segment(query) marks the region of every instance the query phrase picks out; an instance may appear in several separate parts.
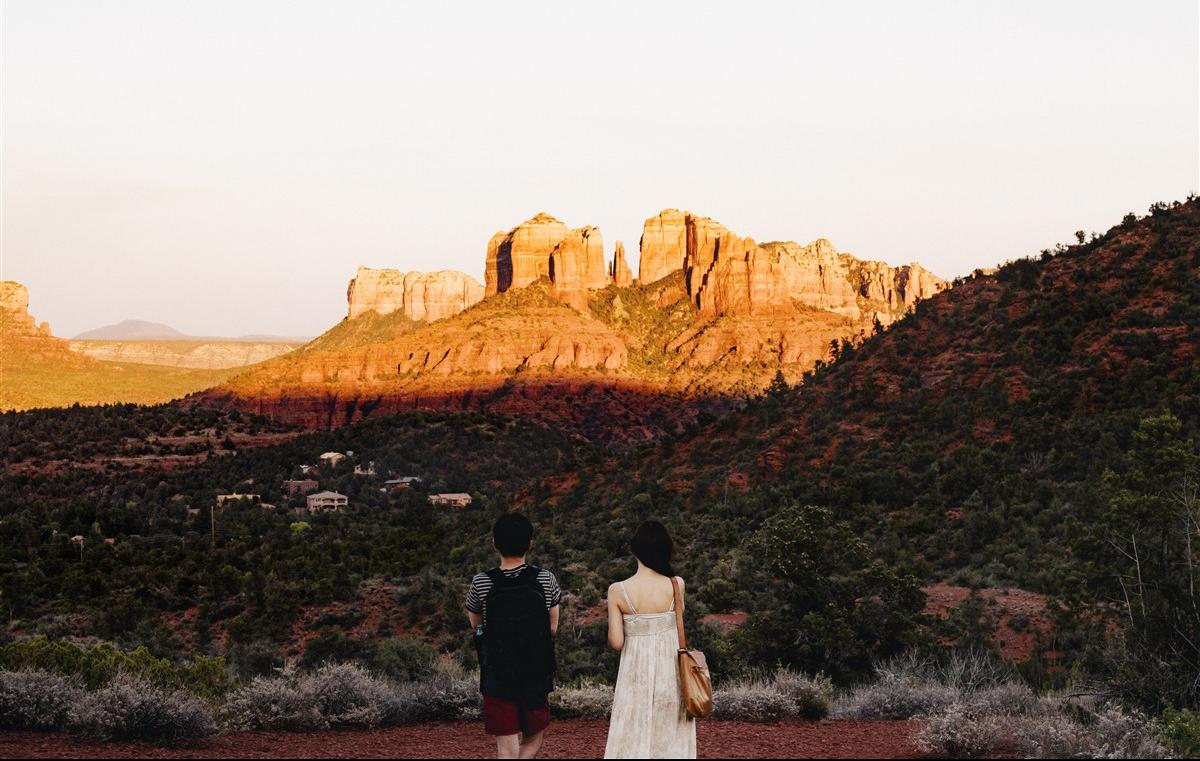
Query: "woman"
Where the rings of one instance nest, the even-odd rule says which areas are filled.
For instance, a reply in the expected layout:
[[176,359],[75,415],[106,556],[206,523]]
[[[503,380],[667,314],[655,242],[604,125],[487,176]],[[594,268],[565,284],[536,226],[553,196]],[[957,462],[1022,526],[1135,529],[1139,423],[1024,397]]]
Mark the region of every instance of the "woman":
[[605,758],[696,758],[696,722],[687,716],[681,705],[677,654],[679,643],[676,627],[672,579],[680,586],[681,612],[684,583],[672,570],[673,543],[665,527],[657,521],[646,521],[637,529],[630,545],[638,565],[637,572],[630,578],[610,586],[608,596],[608,636],[610,647],[621,652],[619,672],[613,700]]

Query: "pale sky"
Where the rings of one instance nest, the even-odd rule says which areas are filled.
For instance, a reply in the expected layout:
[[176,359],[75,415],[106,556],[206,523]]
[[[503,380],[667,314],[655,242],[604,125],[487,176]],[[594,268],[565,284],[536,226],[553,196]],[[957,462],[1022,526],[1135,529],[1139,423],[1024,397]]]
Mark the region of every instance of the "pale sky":
[[948,278],[1067,241],[1076,229],[1103,231],[1129,213],[1200,190],[1200,29],[1196,0],[1134,2],[990,2],[572,3],[228,2],[3,0],[2,7],[2,276],[30,286],[32,312],[62,337],[126,318],[155,319],[197,335],[318,334],[345,316],[345,286],[359,264],[408,270],[461,269],[482,280],[487,239],[543,210],[573,226],[600,225],[608,254],[620,239],[634,261],[643,220],[666,207],[693,209],[757,240],[829,238],[839,250],[896,264],[915,260]]

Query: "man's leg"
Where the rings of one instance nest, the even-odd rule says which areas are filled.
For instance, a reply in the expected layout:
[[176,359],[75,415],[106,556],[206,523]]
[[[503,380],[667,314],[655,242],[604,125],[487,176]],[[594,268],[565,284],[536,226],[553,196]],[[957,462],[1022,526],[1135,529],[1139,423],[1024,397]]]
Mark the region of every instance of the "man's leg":
[[510,735],[496,736],[497,750],[497,758],[502,759],[509,759],[526,758],[522,753],[522,748],[519,734],[514,734]]
[[529,736],[523,737],[519,749],[520,759],[532,759],[536,758],[541,748],[544,736],[544,730]]

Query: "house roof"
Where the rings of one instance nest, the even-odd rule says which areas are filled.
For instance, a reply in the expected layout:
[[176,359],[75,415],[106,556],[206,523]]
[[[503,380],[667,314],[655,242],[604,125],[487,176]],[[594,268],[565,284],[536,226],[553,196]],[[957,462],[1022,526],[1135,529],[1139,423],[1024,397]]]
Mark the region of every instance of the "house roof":
[[341,495],[340,493],[329,491],[320,492],[308,495],[308,499],[317,498],[346,498],[345,495]]
[[471,495],[467,493],[442,493],[440,494],[430,495],[435,498],[461,499],[462,498],[471,499]]

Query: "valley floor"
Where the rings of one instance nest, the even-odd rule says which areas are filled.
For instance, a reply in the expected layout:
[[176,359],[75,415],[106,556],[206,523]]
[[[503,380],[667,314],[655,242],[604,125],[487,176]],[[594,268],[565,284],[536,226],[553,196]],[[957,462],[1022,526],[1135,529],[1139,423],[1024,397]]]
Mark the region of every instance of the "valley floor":
[[[333,731],[310,733],[250,732],[225,733],[189,747],[170,748],[139,742],[88,744],[61,734],[22,732],[0,732],[0,758],[494,758],[495,747],[478,722],[417,725],[367,731]],[[914,740],[920,723],[911,721],[844,721],[828,722],[794,721],[766,724],[725,721],[702,721],[697,729],[700,758],[915,758],[920,756]],[[550,729],[541,758],[602,758],[608,722],[592,720],[556,721]]]

